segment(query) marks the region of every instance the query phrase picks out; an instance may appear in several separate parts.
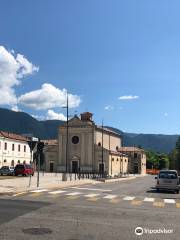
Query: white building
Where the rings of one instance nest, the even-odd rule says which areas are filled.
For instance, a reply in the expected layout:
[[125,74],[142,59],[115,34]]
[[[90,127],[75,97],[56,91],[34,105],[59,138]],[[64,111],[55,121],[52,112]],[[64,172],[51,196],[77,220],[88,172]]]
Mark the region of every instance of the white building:
[[5,166],[14,166],[19,163],[30,163],[31,159],[31,155],[29,145],[28,145],[26,137],[12,133],[1,131],[0,132],[0,167]]

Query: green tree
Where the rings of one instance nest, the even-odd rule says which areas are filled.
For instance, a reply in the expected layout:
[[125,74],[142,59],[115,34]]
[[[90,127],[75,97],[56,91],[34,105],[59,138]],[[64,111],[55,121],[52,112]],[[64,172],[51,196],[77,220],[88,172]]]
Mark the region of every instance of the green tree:
[[179,137],[176,143],[176,149],[175,147],[176,152],[175,161],[175,167],[179,172],[180,170],[180,137]]
[[158,153],[151,151],[146,151],[147,163],[147,168],[150,169],[154,168],[155,169],[161,169],[165,168],[169,169],[170,159],[169,161],[169,156],[167,154],[163,153]]
[[172,152],[171,152],[169,156],[170,158],[170,169],[175,169],[179,171],[180,173],[180,137],[179,137],[176,143],[176,145]]

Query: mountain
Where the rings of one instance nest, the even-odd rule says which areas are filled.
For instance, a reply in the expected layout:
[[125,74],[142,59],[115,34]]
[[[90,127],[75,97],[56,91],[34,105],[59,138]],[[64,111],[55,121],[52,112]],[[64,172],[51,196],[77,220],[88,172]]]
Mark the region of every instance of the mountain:
[[[0,108],[0,130],[12,132],[19,134],[28,134],[32,133],[33,135],[42,139],[53,139],[57,138],[58,130],[57,132],[58,126],[63,124],[63,121],[57,120],[53,120],[39,121],[28,114],[23,112],[16,112],[6,109]],[[177,141],[178,135],[173,135],[151,134],[146,134],[126,133],[116,128],[105,126],[116,132],[121,134],[123,137],[123,146],[132,146],[134,145],[143,147],[145,149],[154,150],[154,151],[167,153],[171,151],[174,147]]]
[[180,135],[172,135],[154,134],[145,134],[127,133],[121,131],[121,130],[111,127],[107,127],[110,129],[118,133],[122,134],[123,138],[123,145],[126,146],[131,146],[135,145],[136,146],[140,146],[145,149],[148,150],[152,150],[157,152],[161,152],[168,153],[174,148],[176,143],[179,136]]
[[0,108],[0,130],[2,130],[12,132],[19,134],[32,134],[37,137],[41,139],[50,139],[57,138],[57,132],[58,126],[62,124],[64,122],[59,120],[55,120],[39,121],[37,120],[28,114],[23,112],[17,112],[6,109],[4,109]]

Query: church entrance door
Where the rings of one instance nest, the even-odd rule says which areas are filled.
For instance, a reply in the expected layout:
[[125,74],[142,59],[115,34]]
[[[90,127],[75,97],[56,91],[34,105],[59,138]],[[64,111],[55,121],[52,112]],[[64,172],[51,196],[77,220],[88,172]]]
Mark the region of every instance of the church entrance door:
[[52,161],[50,164],[50,172],[53,172],[54,170],[54,163]]
[[134,174],[138,174],[139,170],[138,168],[138,164],[136,163],[134,163]]
[[72,173],[77,173],[78,171],[78,161],[72,161]]
[[100,174],[104,173],[104,163],[99,163],[99,172]]

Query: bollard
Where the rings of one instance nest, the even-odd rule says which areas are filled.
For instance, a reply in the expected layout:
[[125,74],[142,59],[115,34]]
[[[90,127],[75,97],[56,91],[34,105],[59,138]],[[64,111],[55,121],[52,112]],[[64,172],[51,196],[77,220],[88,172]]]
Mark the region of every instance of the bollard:
[[62,181],[67,181],[67,177],[66,173],[62,173]]
[[31,185],[31,174],[29,177],[29,188]]

